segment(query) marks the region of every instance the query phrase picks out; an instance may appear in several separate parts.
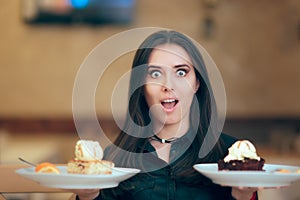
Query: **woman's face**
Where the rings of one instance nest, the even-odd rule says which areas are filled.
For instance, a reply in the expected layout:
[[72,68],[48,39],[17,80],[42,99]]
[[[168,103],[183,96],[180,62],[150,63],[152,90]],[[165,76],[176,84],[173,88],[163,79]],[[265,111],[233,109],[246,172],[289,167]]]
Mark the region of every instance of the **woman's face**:
[[144,88],[145,97],[150,110],[151,117],[153,124],[158,123],[161,125],[175,125],[173,124],[189,126],[189,117],[190,109],[194,94],[198,90],[199,82],[196,77],[194,68],[192,64],[191,59],[185,50],[178,45],[172,44],[165,44],[157,47],[153,50],[149,58],[148,71]]

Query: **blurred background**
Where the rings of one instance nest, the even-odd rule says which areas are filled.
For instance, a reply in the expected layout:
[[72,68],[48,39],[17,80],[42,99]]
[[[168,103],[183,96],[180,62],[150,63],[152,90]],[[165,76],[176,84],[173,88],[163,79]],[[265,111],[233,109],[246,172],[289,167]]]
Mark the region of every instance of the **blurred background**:
[[[78,138],[72,115],[72,92],[76,74],[85,58],[99,43],[120,32],[139,27],[160,27],[173,29],[186,34],[196,40],[205,48],[217,65],[223,78],[227,97],[227,113],[224,132],[240,138],[247,138],[256,144],[259,154],[270,163],[300,165],[300,49],[300,1],[296,0],[275,1],[271,0],[256,1],[246,0],[242,1],[236,0],[112,0],[3,0],[0,7],[0,93],[0,164],[18,164],[17,157],[21,156],[36,163],[46,161],[65,163],[73,157],[74,145]],[[131,68],[130,58],[120,58],[109,67],[99,83],[96,96],[96,106],[99,122],[107,135],[112,141],[117,135],[119,130],[112,117],[110,105],[112,91],[118,79]],[[265,191],[260,194],[263,199],[285,199],[300,200],[300,193],[296,190],[298,183],[289,188]],[[92,134],[97,134],[86,120],[86,132]]]

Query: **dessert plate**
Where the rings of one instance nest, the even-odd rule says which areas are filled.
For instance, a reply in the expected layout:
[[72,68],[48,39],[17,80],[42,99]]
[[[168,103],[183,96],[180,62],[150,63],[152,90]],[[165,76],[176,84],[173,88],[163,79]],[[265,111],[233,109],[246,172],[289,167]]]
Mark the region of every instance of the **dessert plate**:
[[110,188],[118,186],[120,182],[125,180],[135,175],[141,171],[139,169],[127,168],[120,168],[114,167],[112,173],[113,174],[97,175],[75,174],[71,174],[67,173],[66,166],[58,166],[59,170],[60,170],[60,174],[41,173],[36,173],[34,167],[24,168],[16,170],[16,173],[28,179],[35,181],[44,186],[53,188],[68,189],[91,189],[100,188],[98,189]]
[[[225,186],[248,187],[265,187],[263,188],[283,187],[288,186],[294,182],[300,179],[300,173],[296,173],[296,170],[300,170],[300,166],[279,165],[273,164],[264,164],[264,171],[228,171],[224,170],[218,171],[218,164],[214,164],[198,164],[194,165],[194,169],[195,169],[202,174],[207,177],[211,179],[214,183],[219,184]],[[279,169],[283,169],[290,170],[290,173],[285,173],[275,172]]]

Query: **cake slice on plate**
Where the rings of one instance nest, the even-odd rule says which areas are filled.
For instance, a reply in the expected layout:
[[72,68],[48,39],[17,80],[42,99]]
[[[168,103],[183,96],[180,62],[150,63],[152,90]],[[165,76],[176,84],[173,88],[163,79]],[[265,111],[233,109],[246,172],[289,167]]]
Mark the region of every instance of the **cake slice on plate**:
[[110,161],[106,160],[102,160],[103,156],[103,151],[99,143],[95,141],[87,140],[80,140],[76,143],[75,150],[75,158],[69,161],[67,167],[67,171],[68,173],[79,174],[112,174],[112,168],[114,167],[114,163]]
[[241,140],[236,142],[228,149],[229,153],[228,154],[223,160],[219,160],[218,165],[218,169],[221,170],[248,170],[263,171],[263,167],[265,162],[265,160],[257,155],[255,146],[249,141],[247,140]]

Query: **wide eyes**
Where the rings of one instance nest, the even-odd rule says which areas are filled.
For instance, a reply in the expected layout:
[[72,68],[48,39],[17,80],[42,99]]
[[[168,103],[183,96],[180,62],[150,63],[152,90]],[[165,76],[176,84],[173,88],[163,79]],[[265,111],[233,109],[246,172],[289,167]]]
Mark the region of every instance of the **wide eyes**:
[[[162,76],[162,72],[158,69],[155,69],[151,70],[148,72],[151,77],[151,78],[155,79],[160,77]],[[188,71],[189,70],[185,69],[181,68],[183,69],[177,69],[176,71],[176,75],[180,77],[185,77],[187,75]]]
[[181,77],[185,77],[187,73],[188,72],[184,69],[180,69],[176,71],[176,74]]
[[163,74],[158,70],[151,70],[149,73],[151,77],[155,79],[161,76]]

